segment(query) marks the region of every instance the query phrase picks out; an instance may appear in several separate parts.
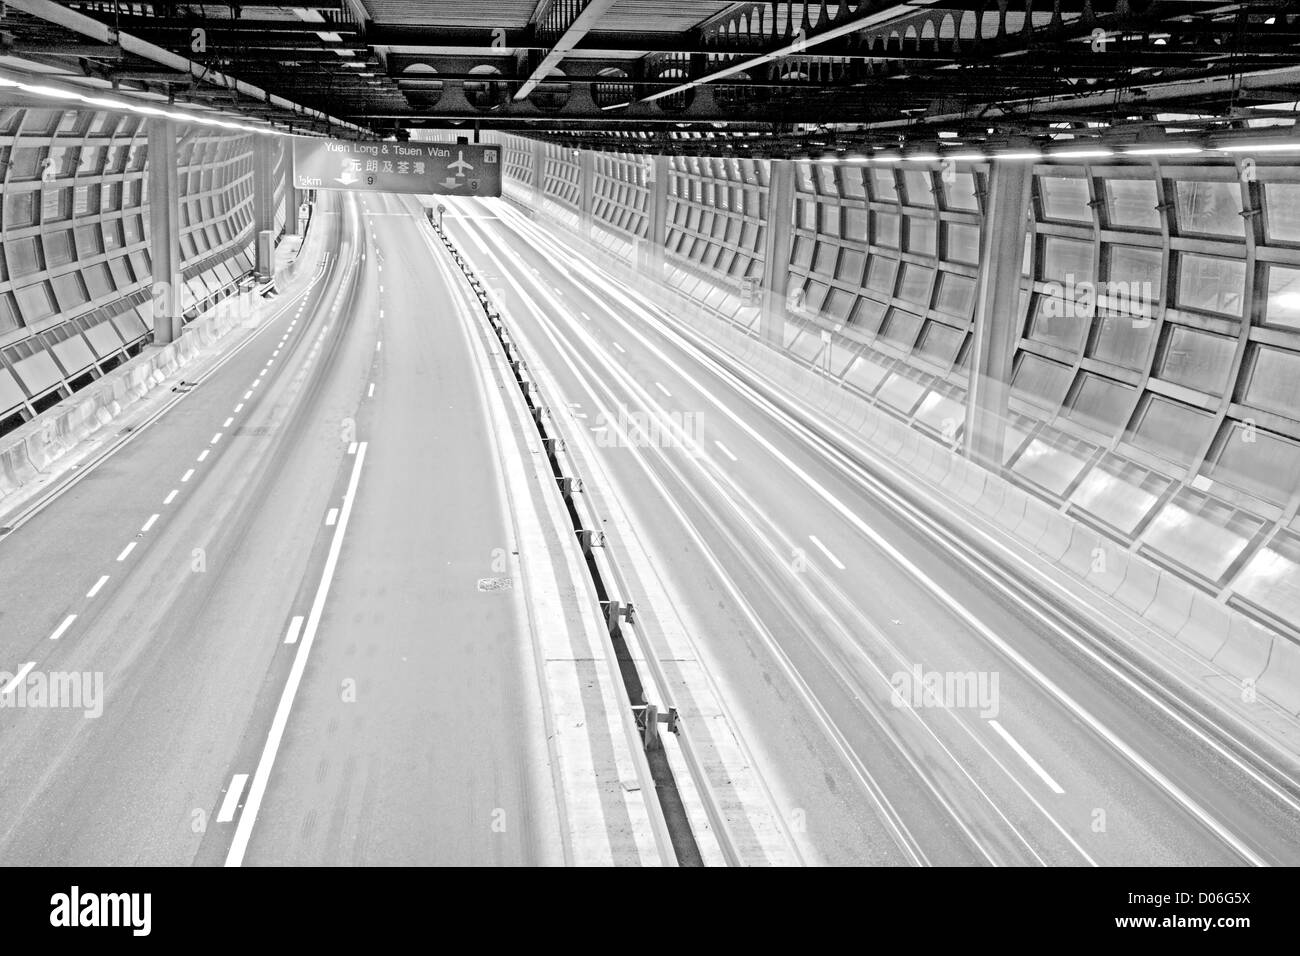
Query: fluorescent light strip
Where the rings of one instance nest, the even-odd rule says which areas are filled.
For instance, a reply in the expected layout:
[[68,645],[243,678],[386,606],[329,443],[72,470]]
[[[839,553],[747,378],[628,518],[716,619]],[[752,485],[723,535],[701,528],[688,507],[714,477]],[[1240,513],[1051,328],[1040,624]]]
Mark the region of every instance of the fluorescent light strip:
[[287,135],[270,128],[252,126],[235,122],[158,108],[123,100],[118,100],[88,95],[58,87],[24,82],[0,76],[0,88],[12,88],[37,96],[74,101],[99,108],[124,111],[217,127],[248,132]]
[[1198,154],[1204,151],[1200,147],[1159,147],[1130,149],[1123,151],[1122,155],[1135,156],[1184,155]]
[[1218,147],[1221,151],[1230,152],[1283,152],[1300,151],[1300,142],[1293,143],[1274,143],[1226,146]]

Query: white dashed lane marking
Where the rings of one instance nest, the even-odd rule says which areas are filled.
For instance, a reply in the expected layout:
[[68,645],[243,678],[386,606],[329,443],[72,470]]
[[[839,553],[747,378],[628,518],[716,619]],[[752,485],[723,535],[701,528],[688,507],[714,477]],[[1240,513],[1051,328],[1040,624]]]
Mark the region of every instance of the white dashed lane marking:
[[[77,618],[77,614],[69,614],[50,636],[50,640],[57,640],[65,633]],[[108,580],[106,576],[101,580]]]
[[9,694],[25,680],[26,676],[35,666],[36,661],[30,661],[22,667],[4,687],[0,692],[0,696],[4,696]]

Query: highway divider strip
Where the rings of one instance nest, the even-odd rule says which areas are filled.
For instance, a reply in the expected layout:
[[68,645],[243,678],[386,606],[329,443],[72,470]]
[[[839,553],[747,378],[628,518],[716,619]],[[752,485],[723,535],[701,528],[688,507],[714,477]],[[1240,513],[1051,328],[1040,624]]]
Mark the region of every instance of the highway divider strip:
[[[610,640],[614,643],[629,703],[657,791],[679,801],[681,797],[669,762],[664,758],[662,733],[673,735],[727,865],[741,865],[741,855],[690,734],[665,689],[669,685],[661,665],[637,632],[636,609],[625,579],[609,552],[599,518],[592,511],[588,499],[582,494],[583,482],[552,422],[551,412],[536,382],[530,376],[523,356],[480,279],[446,234],[434,222],[433,229],[468,282],[504,352],[532,418],[571,521],[598,599]],[[694,835],[678,829],[670,835],[679,859],[699,857]]]

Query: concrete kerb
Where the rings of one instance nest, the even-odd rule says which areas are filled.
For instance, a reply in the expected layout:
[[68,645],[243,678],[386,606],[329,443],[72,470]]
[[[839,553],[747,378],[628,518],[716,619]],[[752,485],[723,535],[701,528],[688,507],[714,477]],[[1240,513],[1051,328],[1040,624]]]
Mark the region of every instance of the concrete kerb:
[[984,493],[989,477],[988,472],[981,468],[971,465],[967,469],[965,478],[957,488],[957,497],[968,504],[974,505]]
[[1024,490],[1016,487],[1008,482],[1004,482],[1006,488],[1001,504],[993,517],[994,521],[1006,531],[1012,532],[1024,519],[1028,495]]
[[1231,610],[1205,593],[1197,591],[1193,593],[1188,620],[1178,632],[1175,639],[1189,647],[1206,660],[1213,660],[1228,641],[1233,615]]
[[[1275,643],[1283,642],[1285,638],[1277,637],[1268,629],[1226,608],[1229,624],[1226,639],[1213,658],[1213,663],[1238,680],[1258,682],[1269,666]],[[1283,674],[1287,665],[1284,661],[1275,676]]]
[[1113,596],[1126,581],[1131,563],[1129,552],[1119,544],[1099,534],[1100,561],[1090,563],[1084,579],[1088,583],[1102,592]]
[[[990,518],[997,514],[1008,489],[1007,483],[996,476],[989,475],[986,479],[982,493],[974,502],[976,510]],[[934,445],[932,441],[927,444]]]
[[1114,597],[1123,605],[1143,617],[1154,602],[1162,572],[1145,561],[1137,560],[1129,560],[1123,581],[1114,593]]
[[1257,681],[1257,686],[1264,695],[1291,713],[1300,716],[1300,645],[1286,638],[1278,636],[1274,639],[1266,668]]
[[1106,559],[1106,551],[1101,535],[1091,529],[1081,525],[1074,524],[1067,548],[1061,559],[1060,563],[1079,577],[1086,579],[1099,562],[1104,566]]
[[1191,613],[1194,590],[1191,585],[1167,571],[1160,569],[1154,598],[1142,616],[1170,635],[1177,635],[1186,624]]

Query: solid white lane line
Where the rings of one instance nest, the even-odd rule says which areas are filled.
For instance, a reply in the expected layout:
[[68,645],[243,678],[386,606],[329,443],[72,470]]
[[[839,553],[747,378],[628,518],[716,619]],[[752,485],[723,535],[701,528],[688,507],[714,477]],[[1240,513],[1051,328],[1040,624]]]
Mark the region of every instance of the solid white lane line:
[[197,457],[197,461],[201,463],[207,458],[210,452],[210,449],[204,449]]
[[248,774],[234,774],[230,786],[227,791],[216,819],[217,823],[227,823],[232,822],[245,786],[248,779]]
[[332,508],[327,512],[326,521],[325,519],[326,526],[333,526],[336,522],[338,515],[338,508]]
[[375,385],[373,382],[369,384],[368,393],[368,397],[373,397],[375,389]]
[[134,549],[136,545],[136,542],[129,542],[116,559],[116,561],[121,562],[125,560]]
[[5,686],[0,692],[0,697],[4,696],[12,692],[26,677],[29,672],[35,667],[35,661],[30,661],[21,668]]
[[655,387],[666,397],[672,397],[670,392],[659,382],[655,382]]
[[194,469],[191,468],[185,472],[181,479],[181,483],[187,482],[192,477],[194,473]]
[[228,417],[223,424],[222,428],[228,428],[232,425],[233,421],[233,417]]
[[846,568],[832,552],[814,535],[809,535],[809,538],[816,547],[840,570],[845,570]]
[[621,353],[625,353],[626,351],[621,345],[616,342],[612,346]]
[[[86,594],[86,598],[93,598],[99,592],[110,577],[109,575],[102,575],[95,584]],[[60,631],[71,623],[71,619],[76,616],[71,614],[61,627]]]
[[210,444],[214,445],[218,444],[222,437],[222,433],[219,432],[214,434],[213,438],[211,439]]
[[155,513],[151,515],[143,525],[141,529],[142,532],[148,532],[158,519],[159,519],[160,515]]
[[178,494],[178,489],[172,489],[163,501],[164,505],[170,505],[175,498]]
[[715,440],[715,444],[719,450],[723,452],[731,461],[735,462],[739,460],[722,442]]
[[304,620],[303,616],[292,616],[284,641],[285,644],[296,644],[299,638]]
[[[77,618],[77,614],[68,614],[65,618],[50,636],[50,640],[57,640],[63,635]],[[100,583],[107,580],[108,576],[104,576]],[[94,590],[98,590],[100,584],[97,584]]]
[[357,490],[367,444],[362,441],[359,448],[323,572],[290,673],[279,703],[262,753],[255,772],[244,811],[241,815],[225,863],[226,867],[242,865],[260,804],[267,787],[271,771],[320,621],[338,561]]
[[989,719],[988,723],[998,734],[1047,785],[1055,793],[1061,796],[1065,792],[1037,761],[1025,750],[1023,746],[1010,735],[996,719]]

